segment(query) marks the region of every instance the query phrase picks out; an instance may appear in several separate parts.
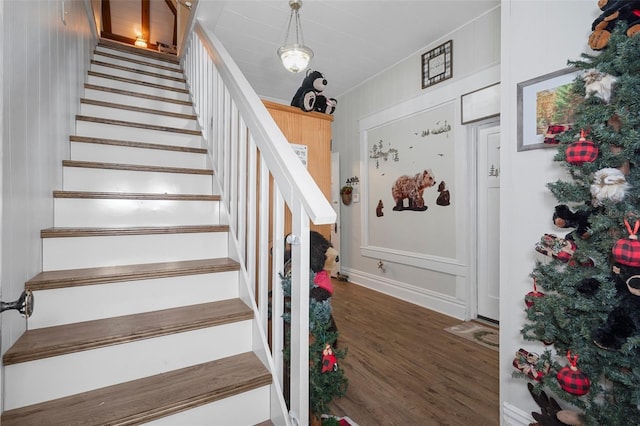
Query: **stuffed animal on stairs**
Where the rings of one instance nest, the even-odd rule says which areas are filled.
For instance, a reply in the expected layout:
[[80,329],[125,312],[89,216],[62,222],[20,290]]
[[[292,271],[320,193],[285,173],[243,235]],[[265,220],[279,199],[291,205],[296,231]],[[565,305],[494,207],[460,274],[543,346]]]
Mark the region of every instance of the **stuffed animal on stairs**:
[[[310,244],[309,265],[311,270],[315,275],[313,282],[313,286],[310,290],[310,297],[318,302],[322,302],[332,297],[334,291],[331,279],[331,273],[336,271],[339,260],[339,255],[337,251],[330,242],[320,233],[316,231],[310,231]],[[290,274],[290,262],[291,254],[290,250],[285,250],[285,269],[284,276]],[[338,329],[332,314],[330,317],[330,325],[327,331],[336,333]],[[337,340],[334,346],[337,347]]]

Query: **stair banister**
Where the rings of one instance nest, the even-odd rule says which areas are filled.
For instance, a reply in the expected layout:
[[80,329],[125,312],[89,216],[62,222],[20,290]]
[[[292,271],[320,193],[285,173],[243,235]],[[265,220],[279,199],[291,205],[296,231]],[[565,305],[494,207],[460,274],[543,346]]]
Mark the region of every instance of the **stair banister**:
[[195,24],[195,31],[207,50],[228,90],[235,105],[241,113],[243,119],[279,186],[286,202],[291,205],[294,196],[302,201],[304,209],[313,224],[331,224],[335,222],[336,214],[332,207],[309,173],[301,163],[285,137],[272,118],[260,99],[229,55],[212,32],[204,27],[200,21]]
[[[290,418],[287,423],[304,425],[308,423],[308,362],[309,236],[310,224],[330,224],[335,222],[336,213],[295,153],[260,99],[219,41],[205,23],[196,20],[182,57],[183,65],[201,127],[212,156],[213,167],[220,183],[223,201],[236,246],[237,258],[246,268],[246,279],[251,290],[257,282],[259,328],[266,343],[268,275],[267,262],[272,261],[273,305],[272,318],[280,318],[283,307],[279,274],[282,270],[284,243],[284,205],[288,207],[292,216],[292,231],[299,243],[292,246],[291,281],[292,285],[291,312]],[[282,321],[272,321],[272,341],[270,362],[274,368],[274,377],[282,383]],[[270,208],[272,212],[272,257],[268,252],[268,225]],[[252,151],[259,151],[260,175],[246,164],[255,164],[256,155]],[[269,199],[268,173],[273,177],[273,198]],[[259,210],[257,221],[252,214]]]

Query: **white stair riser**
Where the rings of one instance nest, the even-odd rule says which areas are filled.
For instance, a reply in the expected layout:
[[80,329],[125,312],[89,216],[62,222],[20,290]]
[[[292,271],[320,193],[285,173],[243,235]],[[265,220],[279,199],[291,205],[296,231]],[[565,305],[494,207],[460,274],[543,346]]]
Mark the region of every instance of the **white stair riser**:
[[70,149],[70,159],[77,161],[99,162],[155,166],[202,169],[207,167],[207,159],[206,154],[181,151],[177,151],[158,149],[151,149],[123,146],[95,143],[75,142],[71,142]]
[[161,126],[186,130],[199,130],[196,119],[182,118],[159,114],[143,112],[104,106],[82,103],[81,106],[80,114],[86,116],[126,121],[144,124]]
[[183,200],[144,200],[110,199],[60,198],[54,198],[54,227],[121,227],[166,226],[213,225],[219,224],[219,201]]
[[251,347],[251,320],[239,322],[120,344],[12,365],[5,366],[5,380],[12,385],[6,389],[4,406],[5,410],[19,407],[153,375],[250,351]]
[[48,290],[34,291],[34,299],[38,299],[38,307],[28,319],[28,328],[33,329],[145,312],[230,299],[239,297],[238,278],[238,271],[223,272],[192,275],[89,285]]
[[68,191],[120,192],[141,193],[193,194],[206,195],[212,194],[212,176],[208,175],[173,173],[104,169],[93,168],[71,167],[63,167],[63,190]]
[[80,237],[59,237],[43,238],[43,270],[47,271],[108,266],[202,259],[220,257],[228,257],[228,236],[226,232],[203,232],[201,233],[189,233],[137,235],[102,236]]
[[[151,57],[140,55],[133,53],[111,48],[107,46],[96,46],[95,52],[94,59],[100,58],[100,51],[108,54],[117,56],[123,58],[128,58],[132,59],[136,61],[142,61],[149,64],[153,64],[158,65],[164,67],[174,68],[176,70],[180,71],[179,65],[170,63],[159,59],[155,59]],[[131,62],[125,60],[125,63],[131,66]],[[108,59],[113,60],[113,57]]]
[[193,108],[190,104],[186,105],[170,102],[166,102],[121,94],[106,91],[87,88],[85,90],[84,97],[88,99],[98,100],[108,102],[123,104],[136,107],[151,108],[169,112],[185,114],[193,114]]
[[143,82],[162,85],[180,89],[186,89],[186,84],[182,81],[177,81],[173,79],[168,79],[161,76],[155,76],[133,71],[96,64],[92,64],[90,71],[136,80]]
[[94,55],[94,60],[120,66],[133,67],[139,70],[144,71],[151,72],[164,75],[169,77],[184,78],[184,75],[182,71],[172,66],[169,67],[173,69],[165,69],[166,65],[160,67],[152,65],[148,65],[149,61],[144,61],[148,63],[145,64],[132,63],[122,59],[114,58],[99,54]]
[[212,425],[237,426],[256,425],[270,419],[270,402],[269,386],[264,386],[202,406],[196,407],[171,416],[164,417],[144,424],[150,426],[193,426]]
[[117,125],[92,122],[88,121],[76,120],[76,134],[79,136],[84,136],[100,138],[104,138],[169,145],[200,148],[202,145],[202,137],[198,135],[194,135],[182,133],[148,129]]
[[89,75],[86,83],[90,84],[122,90],[133,91],[131,92],[139,93],[171,99],[183,101],[190,101],[189,97],[186,93],[163,89],[164,88],[148,87],[144,85],[119,81],[111,79]]

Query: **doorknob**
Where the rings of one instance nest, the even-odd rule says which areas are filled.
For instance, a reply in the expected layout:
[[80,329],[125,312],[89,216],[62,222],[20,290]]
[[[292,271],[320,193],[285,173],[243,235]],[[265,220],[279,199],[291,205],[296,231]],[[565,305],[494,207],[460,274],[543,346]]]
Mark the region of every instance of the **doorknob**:
[[8,302],[0,301],[0,313],[8,310],[15,309],[19,311],[23,316],[30,317],[33,311],[34,301],[33,294],[31,290],[25,290],[17,300],[13,302]]

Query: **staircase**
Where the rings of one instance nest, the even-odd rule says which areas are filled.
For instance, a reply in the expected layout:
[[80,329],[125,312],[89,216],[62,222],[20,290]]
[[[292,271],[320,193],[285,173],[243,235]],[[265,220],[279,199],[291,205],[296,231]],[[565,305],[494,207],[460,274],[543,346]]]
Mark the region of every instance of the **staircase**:
[[183,74],[175,57],[102,40],[95,50],[74,135],[70,136],[70,159],[63,162],[63,189],[54,193],[54,227],[42,230],[43,271],[25,284],[34,294],[35,308],[25,333],[4,355],[4,408],[1,425],[132,425],[137,424],[196,425],[241,425],[270,424],[272,374],[252,349],[254,309],[240,299],[239,263],[229,258],[229,227],[223,224],[216,179],[210,166]]

